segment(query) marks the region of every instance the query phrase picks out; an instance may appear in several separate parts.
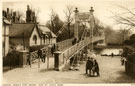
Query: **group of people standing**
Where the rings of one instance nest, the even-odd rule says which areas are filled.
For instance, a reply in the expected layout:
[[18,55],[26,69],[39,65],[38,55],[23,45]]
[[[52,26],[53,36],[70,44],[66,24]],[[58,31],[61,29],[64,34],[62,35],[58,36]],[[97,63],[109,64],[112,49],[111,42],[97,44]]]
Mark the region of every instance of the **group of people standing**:
[[[46,54],[47,52],[46,51],[42,51],[40,48],[37,52],[37,55],[40,60],[41,58],[41,60],[44,64],[46,60]],[[29,51],[27,60],[26,64],[27,66],[27,64],[31,66],[31,51],[30,53]],[[56,48],[55,43],[51,48],[51,51],[52,57],[54,52],[55,52]]]
[[91,76],[95,76],[95,72],[96,74],[96,76],[100,76],[99,70],[99,66],[97,61],[96,60],[96,59],[88,57],[86,64],[86,74],[87,74]]

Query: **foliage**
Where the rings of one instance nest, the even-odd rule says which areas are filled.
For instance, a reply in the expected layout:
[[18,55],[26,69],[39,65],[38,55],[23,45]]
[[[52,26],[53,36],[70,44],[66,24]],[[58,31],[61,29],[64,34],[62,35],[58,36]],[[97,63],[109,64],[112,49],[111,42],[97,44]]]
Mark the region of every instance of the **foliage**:
[[38,45],[34,46],[30,46],[29,50],[30,48],[30,52],[32,52],[40,49],[44,47],[47,47],[47,45]]
[[67,6],[65,12],[64,10],[66,20],[65,23],[67,23],[66,26],[65,30],[67,31],[69,39],[70,37],[71,39],[71,29],[74,29],[70,27],[72,26],[71,25],[73,21],[73,15],[74,11],[73,10],[73,6]]
[[94,23],[95,21],[94,31],[93,29],[93,34],[96,36],[101,36],[104,31],[105,28],[101,22],[100,22],[96,17]]
[[135,10],[134,9],[130,9],[120,6],[118,7],[122,8],[123,11],[124,9],[124,13],[115,15],[115,17],[114,17],[117,23],[118,24],[131,27],[135,27],[135,21],[134,19],[135,15],[135,11],[134,13]]
[[57,13],[56,14],[53,10],[51,11],[50,20],[47,21],[46,26],[47,27],[55,34],[62,28],[64,23],[62,22],[64,21],[61,21]]
[[129,46],[135,45],[135,34],[132,34],[129,39],[124,41],[125,46],[126,45],[130,45]]
[[18,61],[20,60],[19,57],[19,53],[15,51],[11,51],[13,52],[9,52],[6,57],[3,58],[3,66],[11,66],[9,67],[14,66],[19,66],[20,62]]
[[135,41],[135,34],[133,34],[130,36],[130,40],[131,40]]
[[124,41],[125,47],[123,50],[123,52],[124,50],[123,55],[125,58],[126,56],[128,61],[133,63],[134,62],[135,64],[135,46],[134,48],[135,44],[135,34],[133,34],[131,35],[129,40],[126,40]]
[[108,27],[104,28],[105,37],[106,37],[114,32],[115,31],[111,28],[113,27],[107,26]]
[[128,55],[128,59],[127,60],[133,63],[135,63],[135,59],[134,55],[135,57],[135,52],[130,53]]

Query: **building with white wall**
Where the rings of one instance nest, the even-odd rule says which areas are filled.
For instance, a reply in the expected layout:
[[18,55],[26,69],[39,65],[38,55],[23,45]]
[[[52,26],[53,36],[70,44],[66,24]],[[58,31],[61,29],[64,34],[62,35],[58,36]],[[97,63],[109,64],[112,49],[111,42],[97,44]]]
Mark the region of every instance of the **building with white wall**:
[[2,55],[4,58],[7,54],[9,50],[9,27],[11,24],[11,22],[5,18],[3,17],[2,31],[2,49],[3,53],[2,51]]

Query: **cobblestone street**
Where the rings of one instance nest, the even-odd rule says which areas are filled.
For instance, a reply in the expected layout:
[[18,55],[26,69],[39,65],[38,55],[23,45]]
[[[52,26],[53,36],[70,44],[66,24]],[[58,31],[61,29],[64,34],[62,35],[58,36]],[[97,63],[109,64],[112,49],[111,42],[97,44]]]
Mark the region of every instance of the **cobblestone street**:
[[8,72],[3,73],[3,83],[16,83],[17,80],[17,83],[135,83],[135,79],[134,79],[130,77],[125,74],[125,70],[124,66],[121,66],[120,61],[120,57],[109,57],[97,56],[95,59],[99,62],[100,72],[100,77],[89,77],[85,75],[85,63],[80,66],[80,70],[78,71],[54,71],[53,68],[53,58],[50,59],[50,64],[51,64],[49,68],[51,69],[47,70],[47,65],[43,63],[41,63],[40,68],[38,68],[38,64],[36,63],[33,64],[31,68],[27,66],[28,67],[22,68],[17,68],[12,70],[6,71]]

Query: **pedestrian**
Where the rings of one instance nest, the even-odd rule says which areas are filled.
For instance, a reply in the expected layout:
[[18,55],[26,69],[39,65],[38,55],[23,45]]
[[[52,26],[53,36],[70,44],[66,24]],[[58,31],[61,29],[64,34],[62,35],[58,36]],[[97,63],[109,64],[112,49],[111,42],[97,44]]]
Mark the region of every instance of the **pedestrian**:
[[112,52],[111,56],[113,57],[114,55]]
[[52,45],[51,49],[51,53],[53,57],[54,50],[54,47]]
[[77,39],[75,37],[74,39],[74,44],[78,43],[77,42]]
[[121,58],[121,65],[123,66],[125,62],[124,58]]
[[74,45],[74,40],[72,40],[72,45]]
[[38,58],[42,58],[42,50],[40,48],[38,51]]
[[100,76],[99,70],[99,66],[97,61],[95,60],[94,59],[93,70],[93,71],[94,76],[96,72],[97,76]]
[[42,58],[42,62],[45,63],[46,59],[46,52],[44,51]]
[[56,45],[54,43],[53,47],[55,53],[56,50]]
[[28,54],[26,66],[27,64],[30,65],[31,68],[31,53],[29,52]]
[[93,65],[93,63],[90,57],[88,57],[88,59],[86,63],[86,73],[87,75],[89,70],[89,74],[91,77],[91,72]]

